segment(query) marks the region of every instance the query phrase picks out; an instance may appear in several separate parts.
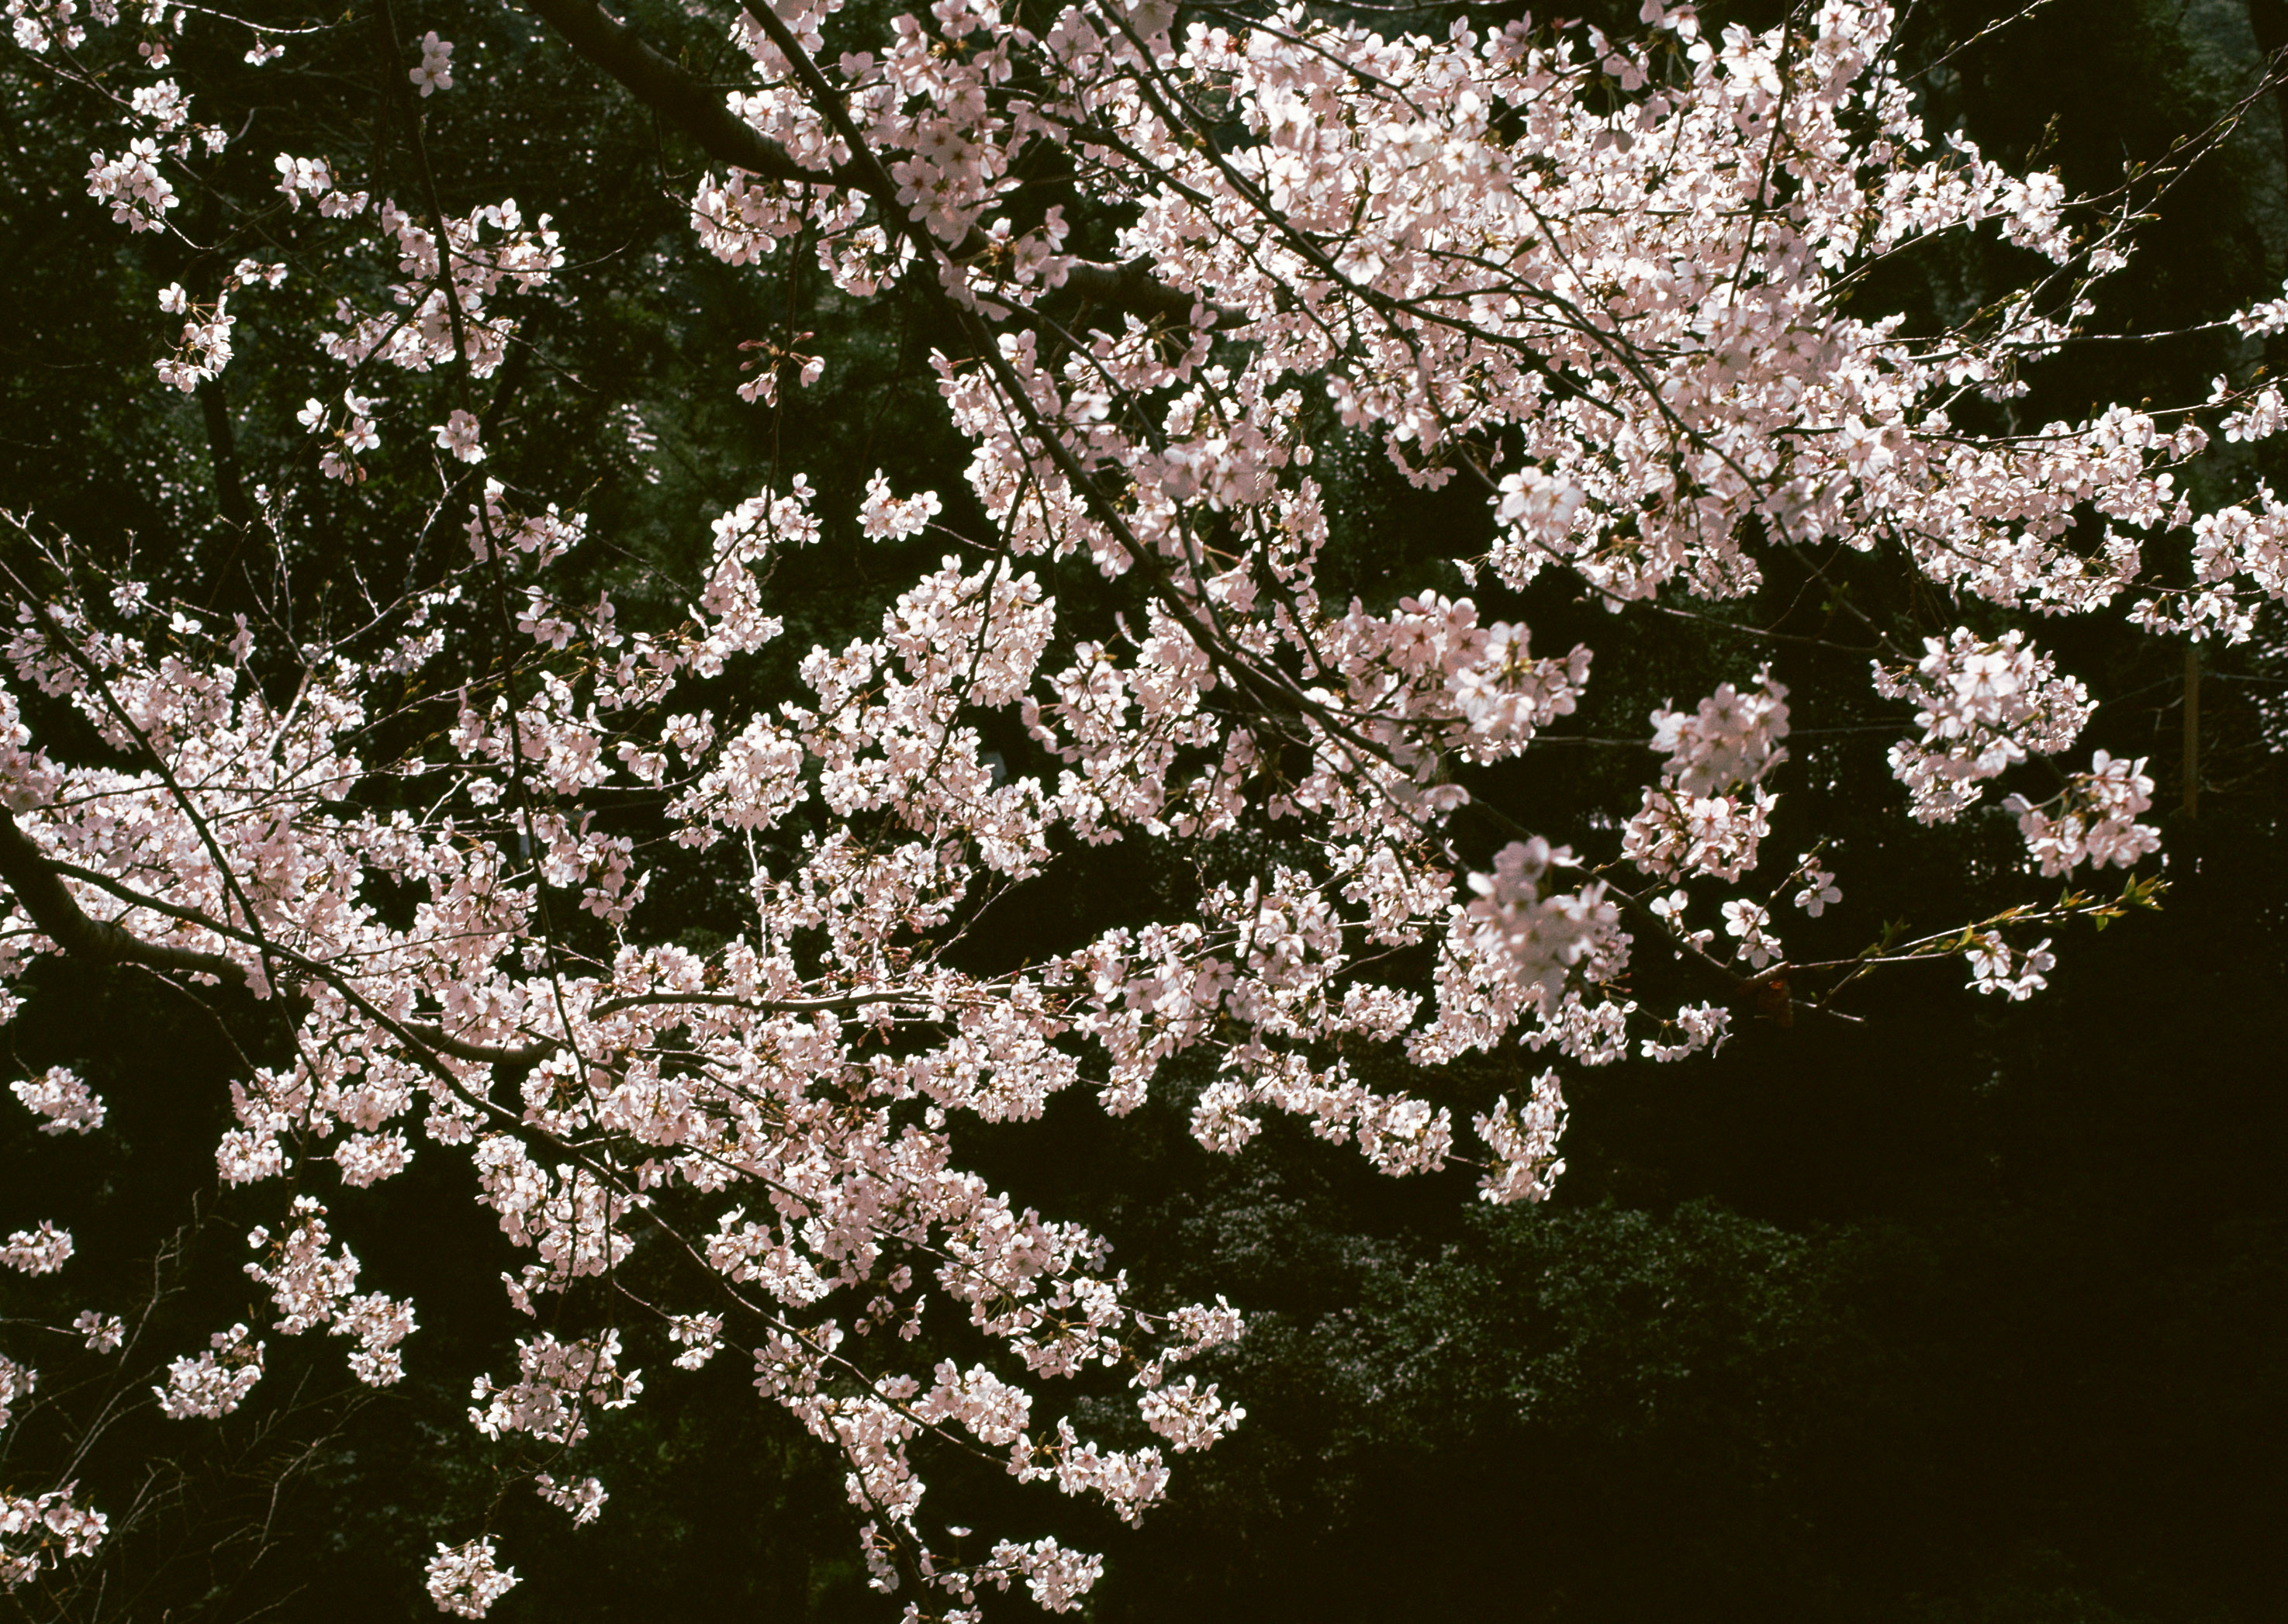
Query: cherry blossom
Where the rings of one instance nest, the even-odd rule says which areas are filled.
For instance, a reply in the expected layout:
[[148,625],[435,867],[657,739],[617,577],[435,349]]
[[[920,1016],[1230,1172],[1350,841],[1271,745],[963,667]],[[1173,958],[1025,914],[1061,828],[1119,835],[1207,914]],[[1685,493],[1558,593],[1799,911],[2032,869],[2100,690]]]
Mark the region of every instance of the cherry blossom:
[[1916,723],[1925,730],[1920,741],[1903,741],[1890,752],[1894,772],[1911,790],[1913,816],[1924,822],[1950,821],[1981,796],[1977,786],[2032,754],[2053,755],[2070,746],[2093,709],[2080,681],[2056,674],[2054,661],[2026,645],[2023,633],[2014,630],[1989,643],[1959,628],[1946,643],[1927,638],[1925,657],[1910,671],[1877,667],[1876,692],[1917,703]]
[[420,44],[422,59],[419,65],[409,72],[408,77],[425,99],[437,91],[451,89],[453,84],[450,70],[450,59],[454,47],[450,42],[441,40],[433,29],[425,35]]
[[1835,882],[1837,877],[1820,865],[1816,853],[1806,853],[1799,859],[1799,873],[1804,883],[1793,899],[1795,905],[1814,919],[1820,917],[1827,907],[1841,900],[1841,892]]
[[0,1264],[29,1275],[51,1274],[62,1267],[74,1254],[75,1243],[69,1232],[58,1229],[52,1221],[42,1220],[36,1230],[20,1230],[12,1232],[0,1248]]
[[137,138],[115,158],[107,158],[100,150],[91,154],[91,166],[85,177],[89,194],[111,207],[114,219],[137,232],[161,230],[166,212],[175,208],[179,201],[171,183],[157,172],[159,147],[153,138]]
[[117,1315],[104,1315],[88,1309],[75,1316],[72,1324],[73,1331],[81,1335],[87,1349],[97,1353],[108,1353],[119,1346],[124,1336],[124,1324]]
[[2159,848],[2159,836],[2151,827],[2134,822],[2136,815],[2150,808],[2153,786],[2143,758],[2133,763],[2094,751],[2090,772],[2071,774],[2066,788],[2052,800],[2038,805],[2017,795],[2005,804],[2015,814],[2029,852],[2046,877],[2069,873],[2085,860],[2096,867],[2110,864],[2126,867]]
[[497,1566],[497,1549],[489,1539],[469,1541],[455,1548],[439,1541],[435,1554],[426,1564],[426,1588],[441,1612],[465,1618],[484,1618],[495,1603],[521,1580],[512,1569]]
[[584,1525],[594,1520],[609,1496],[598,1479],[592,1477],[560,1485],[550,1473],[541,1472],[533,1478],[536,1491],[546,1501],[570,1514],[575,1526]]
[[465,409],[455,408],[445,424],[436,426],[433,431],[437,447],[450,452],[458,461],[473,463],[483,460],[484,450],[480,440],[480,425],[476,418]]
[[1751,901],[1736,899],[1723,904],[1722,912],[1728,933],[1741,939],[1736,955],[1759,970],[1784,955],[1779,942],[1768,932],[1770,918],[1768,910]]
[[30,1498],[0,1490],[0,1585],[12,1588],[59,1563],[89,1555],[100,1544],[109,1529],[106,1515],[75,1502],[77,1484],[68,1485]]
[[248,1326],[242,1322],[211,1337],[211,1348],[193,1358],[178,1358],[170,1364],[166,1385],[151,1390],[170,1419],[217,1418],[236,1411],[263,1374],[265,1343],[250,1338]]
[[[416,1328],[411,1306],[377,1293],[353,1295],[360,1268],[358,1259],[346,1249],[332,1254],[324,1207],[313,1197],[297,1196],[290,1211],[296,1226],[274,1246],[268,1230],[258,1228],[248,1236],[249,1249],[269,1256],[271,1263],[252,1262],[244,1266],[245,1274],[270,1290],[277,1314],[274,1325],[281,1335],[291,1335],[328,1325],[334,1335],[356,1337],[359,1346],[347,1360],[353,1374],[370,1386],[385,1386],[400,1380],[403,1373],[398,1344]],[[354,1185],[365,1182],[346,1174],[346,1181]]]
[[104,1103],[70,1067],[54,1066],[36,1078],[11,1082],[11,1089],[25,1105],[44,1119],[40,1130],[48,1136],[67,1133],[84,1135],[102,1127],[107,1113]]
[[30,1398],[37,1387],[38,1372],[0,1356],[0,1429],[12,1424],[15,1417],[16,1406]]
[[1997,931],[1985,931],[1975,936],[1966,952],[1973,974],[1972,986],[1982,994],[2001,993],[2013,1002],[2022,1001],[2046,986],[2046,972],[2055,966],[2055,957],[2048,950],[2052,944],[2047,939],[2030,949],[2015,949]]

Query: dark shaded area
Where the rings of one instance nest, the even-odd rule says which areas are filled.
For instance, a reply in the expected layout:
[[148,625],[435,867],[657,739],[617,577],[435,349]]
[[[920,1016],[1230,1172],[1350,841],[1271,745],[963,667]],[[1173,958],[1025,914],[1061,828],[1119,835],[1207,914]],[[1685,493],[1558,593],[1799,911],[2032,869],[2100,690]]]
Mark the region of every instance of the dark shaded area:
[[1221,1289],[1266,1311],[1225,1377],[1251,1406],[1251,1425],[1192,1470],[1111,1579],[1100,1617],[2020,1620],[2253,1620],[2277,1616],[2288,1580],[2274,1531],[2288,1503],[2276,1463],[2288,1438],[2288,1215],[2274,1152],[2287,1124],[2275,1012],[2288,992],[2278,926],[2238,899],[2283,894],[2279,860],[2257,845],[2180,888],[2167,915],[2077,946],[2054,994],[1998,1019],[1955,995],[1889,997],[1858,1032],[1755,1032],[1706,1068],[1597,1073],[1579,1090],[1561,1195],[1549,1210],[1474,1212],[1434,1238],[1434,1217],[1362,1234],[1317,1161],[1235,1169],[1157,1215]]

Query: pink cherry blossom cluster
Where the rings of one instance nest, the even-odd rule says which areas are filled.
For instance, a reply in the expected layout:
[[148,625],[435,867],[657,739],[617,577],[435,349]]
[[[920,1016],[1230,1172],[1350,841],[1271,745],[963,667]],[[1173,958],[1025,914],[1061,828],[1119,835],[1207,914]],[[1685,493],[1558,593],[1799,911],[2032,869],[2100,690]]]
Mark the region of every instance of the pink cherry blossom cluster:
[[193,1358],[178,1358],[170,1363],[166,1384],[152,1389],[163,1414],[171,1419],[217,1418],[234,1413],[243,1402],[263,1374],[266,1343],[251,1338],[249,1327],[242,1322],[211,1335],[210,1348]]
[[0,1490],[0,1586],[12,1588],[65,1561],[89,1555],[101,1543],[108,1530],[108,1518],[102,1513],[76,1502],[76,1484],[67,1484],[56,1490],[28,1497]]
[[447,250],[441,263],[435,225],[385,199],[377,210],[385,251],[393,252],[402,281],[389,285],[393,311],[361,313],[346,297],[338,302],[335,315],[343,327],[322,339],[326,354],[354,369],[376,358],[399,368],[425,373],[460,355],[473,376],[485,377],[499,368],[516,328],[514,319],[489,315],[487,304],[506,285],[524,292],[546,285],[563,261],[558,235],[545,214],[528,225],[512,198],[441,222]]
[[2093,754],[2091,772],[2070,775],[2066,789],[2038,806],[2016,795],[2005,804],[2016,815],[2030,855],[2046,877],[2067,874],[2086,860],[2094,867],[2109,864],[2127,867],[2159,847],[2157,831],[2133,820],[2151,807],[2152,780],[2145,774],[2146,761],[2118,759],[2100,749]]
[[34,1079],[19,1079],[11,1084],[12,1090],[22,1103],[45,1120],[41,1125],[41,1132],[51,1135],[65,1133],[85,1134],[103,1126],[107,1111],[104,1103],[72,1069],[63,1066],[53,1066]]
[[441,1612],[461,1617],[481,1619],[486,1616],[490,1607],[521,1580],[513,1569],[498,1566],[497,1544],[488,1538],[450,1547],[440,1541],[425,1569],[426,1590]]
[[1757,674],[1757,688],[1744,693],[1725,683],[1691,714],[1663,709],[1652,714],[1653,748],[1669,753],[1658,787],[1645,789],[1641,808],[1625,825],[1622,854],[1641,872],[1663,881],[1701,875],[1732,882],[1756,866],[1776,796],[1761,788],[1762,780],[1787,757],[1780,743],[1790,729],[1786,690],[1766,669]]
[[295,1227],[273,1246],[270,1232],[258,1227],[247,1237],[250,1249],[272,1260],[245,1264],[245,1274],[271,1291],[279,1334],[292,1335],[325,1325],[336,1335],[356,1337],[359,1346],[347,1360],[354,1375],[369,1385],[384,1387],[401,1378],[403,1371],[397,1346],[416,1328],[411,1306],[378,1293],[353,1295],[361,1264],[349,1251],[330,1252],[324,1206],[311,1196],[298,1196],[291,1205]]
[[15,1419],[16,1406],[29,1399],[37,1388],[38,1372],[0,1356],[0,1428],[10,1424]]
[[1895,775],[1911,789],[1912,815],[1921,822],[1950,822],[1983,793],[1979,786],[2034,754],[2054,755],[2070,747],[2094,709],[2081,681],[2057,674],[2054,659],[2036,652],[2015,629],[1990,642],[1965,629],[1958,629],[1947,642],[1926,638],[1924,657],[1911,670],[1876,668],[1875,689],[1887,698],[1903,698],[1917,705],[1914,722],[1924,730],[1920,741],[1901,741],[1889,753]]
[[58,1229],[52,1222],[42,1219],[36,1229],[14,1231],[0,1247],[0,1265],[30,1275],[44,1275],[59,1271],[75,1252],[75,1242],[69,1231]]

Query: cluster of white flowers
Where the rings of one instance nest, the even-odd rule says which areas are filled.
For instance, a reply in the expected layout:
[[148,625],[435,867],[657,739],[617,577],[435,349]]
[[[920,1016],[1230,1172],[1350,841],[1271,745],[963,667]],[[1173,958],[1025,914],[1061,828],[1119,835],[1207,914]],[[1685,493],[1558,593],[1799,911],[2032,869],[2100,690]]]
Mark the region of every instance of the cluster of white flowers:
[[1730,1011],[1720,1006],[1704,1004],[1679,1008],[1673,1024],[1680,1041],[1667,1042],[1648,1036],[1640,1047],[1643,1058],[1660,1062],[1673,1062],[1705,1050],[1712,1053],[1720,1049],[1730,1034]]
[[440,1542],[425,1567],[426,1590],[440,1611],[464,1618],[484,1619],[490,1607],[521,1580],[513,1569],[498,1566],[497,1548],[491,1539],[479,1539],[454,1547]]
[[1664,787],[1646,788],[1640,809],[1625,824],[1623,856],[1645,874],[1664,880],[1699,875],[1735,882],[1758,864],[1762,839],[1769,833],[1769,817],[1778,797],[1759,787],[1718,796],[1690,797]]
[[2037,653],[2016,629],[1993,640],[1981,639],[1966,629],[1957,629],[1946,641],[1926,639],[1924,658],[1911,669],[1875,666],[1875,688],[1885,698],[1905,698],[1918,706],[1914,722],[1924,730],[1920,741],[1902,741],[1889,752],[1894,774],[1911,789],[1912,816],[1926,823],[1950,821],[1982,795],[1982,783],[2032,755],[2054,755],[2071,746],[2094,709],[2081,681],[2057,674],[2053,658]]
[[354,389],[346,389],[342,397],[345,415],[338,427],[335,425],[330,408],[315,398],[308,399],[297,418],[312,435],[330,432],[331,442],[321,456],[321,472],[326,477],[354,484],[365,478],[365,471],[354,460],[358,454],[373,449],[381,443],[372,414],[378,402],[374,398],[359,395]]
[[942,503],[935,492],[924,492],[903,499],[894,495],[886,476],[878,470],[870,478],[859,512],[861,532],[870,541],[901,540],[922,533],[942,510]]
[[1077,1609],[1101,1573],[1102,1557],[1061,1546],[1053,1537],[1046,1537],[1024,1544],[1005,1541],[996,1545],[989,1571],[997,1588],[1005,1588],[1009,1578],[1022,1578],[1032,1601],[1045,1611],[1061,1613]]
[[68,1483],[55,1490],[28,1497],[0,1490],[0,1587],[11,1588],[33,1580],[59,1563],[92,1554],[109,1530],[106,1516],[76,1502],[76,1484]]
[[1781,742],[1788,734],[1787,687],[1773,679],[1768,666],[1758,671],[1754,687],[1744,692],[1726,682],[1689,713],[1664,708],[1652,713],[1653,749],[1668,754],[1662,778],[1687,796],[1701,797],[1721,793],[1736,786],[1758,783],[1788,756]]
[[124,1325],[119,1316],[102,1314],[93,1310],[86,1310],[75,1316],[71,1329],[83,1337],[84,1346],[90,1351],[100,1354],[111,1352],[124,1340]]
[[187,393],[221,373],[233,357],[232,331],[238,319],[227,313],[227,294],[219,294],[210,305],[194,305],[178,283],[162,291],[160,304],[170,313],[187,315],[176,352],[154,363],[161,381]]
[[14,1419],[15,1406],[30,1398],[36,1388],[38,1374],[36,1370],[0,1356],[0,1430],[9,1426]]
[[452,88],[450,59],[454,47],[451,42],[441,40],[434,30],[426,32],[420,43],[422,59],[419,65],[409,72],[408,77],[425,99],[435,91]]
[[378,1293],[354,1294],[361,1263],[346,1248],[332,1253],[325,1208],[313,1196],[297,1196],[290,1209],[294,1226],[274,1245],[268,1230],[258,1228],[248,1236],[250,1248],[268,1254],[270,1262],[250,1262],[244,1273],[270,1290],[279,1318],[275,1327],[281,1335],[294,1335],[327,1325],[333,1335],[354,1337],[359,1344],[347,1361],[354,1374],[370,1386],[385,1386],[401,1380],[403,1372],[399,1345],[416,1327],[412,1304]]
[[71,1068],[61,1066],[52,1067],[36,1078],[15,1081],[9,1086],[25,1105],[44,1119],[40,1129],[44,1134],[86,1134],[103,1126],[107,1113],[105,1104]]
[[91,153],[86,178],[88,194],[112,209],[114,220],[136,232],[162,230],[166,212],[175,208],[179,201],[171,183],[158,172],[159,144],[152,138],[136,138],[114,159],[99,150]]
[[2046,877],[2067,874],[2085,860],[2096,867],[2110,864],[2125,867],[2160,848],[2158,831],[2134,820],[2150,807],[2154,784],[2145,772],[2146,761],[2115,758],[2099,749],[2088,772],[2071,774],[2067,788],[2050,801],[2037,804],[2014,795],[2005,804],[2015,813],[2029,853]]
[[481,439],[481,426],[476,417],[464,408],[452,409],[447,424],[435,426],[433,431],[436,445],[464,463],[473,463],[483,460],[485,453]]
[[75,49],[85,41],[85,29],[77,22],[78,10],[76,0],[7,0],[5,14],[11,22],[15,42],[21,50],[42,55],[58,44],[67,50]]
[[565,1343],[550,1333],[519,1342],[520,1380],[506,1387],[496,1387],[488,1377],[477,1377],[471,1395],[482,1407],[470,1410],[471,1422],[490,1438],[506,1432],[523,1432],[546,1442],[569,1446],[586,1436],[589,1417],[593,1411],[622,1408],[633,1402],[643,1389],[639,1372],[619,1369],[620,1335],[615,1328],[597,1337]]
[[378,245],[393,257],[402,278],[387,288],[393,309],[363,313],[346,298],[336,305],[335,318],[344,325],[322,339],[326,354],[354,369],[374,357],[409,371],[425,373],[453,358],[457,313],[462,338],[461,355],[474,376],[489,376],[500,367],[516,325],[512,319],[491,313],[489,304],[505,285],[524,292],[548,284],[563,259],[557,232],[545,214],[528,224],[513,199],[444,219],[444,252],[429,227],[387,199],[377,209]]
[[559,1484],[552,1474],[541,1472],[534,1479],[535,1489],[543,1499],[570,1514],[575,1526],[583,1526],[595,1520],[609,1495],[600,1481],[592,1477]]
[[33,1275],[49,1274],[61,1268],[74,1253],[74,1242],[70,1232],[58,1229],[52,1221],[42,1220],[36,1230],[13,1232],[0,1248],[0,1265]]
[[1498,1099],[1490,1112],[1474,1120],[1474,1128],[1493,1153],[1493,1166],[1480,1182],[1480,1199],[1497,1203],[1537,1202],[1548,1196],[1565,1166],[1556,1149],[1563,1130],[1566,1110],[1558,1074],[1546,1070],[1532,1081],[1530,1097],[1513,1108],[1506,1097]]
[[1965,953],[1972,970],[1971,986],[1982,994],[2002,993],[2013,1002],[2024,1000],[2047,986],[2046,975],[2057,963],[2046,939],[2030,949],[2014,949],[1997,931],[1976,933]]
[[672,1363],[679,1368],[696,1369],[705,1365],[721,1347],[722,1318],[716,1314],[671,1315],[668,1330],[670,1340],[683,1346]]
[[1728,933],[1741,939],[1735,955],[1759,970],[1784,955],[1780,943],[1767,930],[1772,921],[1768,909],[1746,899],[1736,899],[1724,902],[1721,911]]
[[1147,1386],[1139,1399],[1138,1409],[1148,1428],[1180,1454],[1210,1447],[1244,1419],[1245,1410],[1222,1400],[1214,1383],[1201,1387],[1196,1376],[1187,1375],[1180,1381]]
[[393,1128],[382,1134],[353,1133],[334,1146],[330,1156],[341,1171],[344,1183],[354,1188],[362,1188],[401,1173],[415,1154],[401,1128]]
[[1563,890],[1556,882],[1557,872],[1578,865],[1569,848],[1553,848],[1537,836],[1530,841],[1509,844],[1496,854],[1491,874],[1471,874],[1468,884],[1477,895],[1462,914],[1480,941],[1495,940],[1509,961],[1509,976],[1524,997],[1546,1011],[1561,1000],[1569,974],[1614,930],[1618,910],[1603,899],[1604,885],[1594,881],[1577,891]]
[[323,159],[301,158],[281,153],[274,162],[282,177],[276,188],[297,212],[305,198],[314,199],[322,218],[345,218],[359,216],[369,203],[369,194],[341,187],[330,165]]
[[236,1410],[263,1375],[265,1343],[250,1338],[249,1327],[242,1322],[211,1337],[211,1348],[195,1358],[179,1358],[171,1361],[166,1385],[152,1388],[164,1414],[171,1419],[218,1418]]
[[1664,709],[1653,712],[1653,748],[1667,754],[1658,786],[1646,788],[1641,806],[1624,826],[1621,854],[1641,870],[1663,881],[1700,875],[1734,882],[1756,866],[1776,796],[1761,788],[1762,779],[1787,757],[1782,741],[1790,729],[1786,690],[1765,668],[1758,672],[1755,687],[1744,692],[1725,683],[1690,713]]

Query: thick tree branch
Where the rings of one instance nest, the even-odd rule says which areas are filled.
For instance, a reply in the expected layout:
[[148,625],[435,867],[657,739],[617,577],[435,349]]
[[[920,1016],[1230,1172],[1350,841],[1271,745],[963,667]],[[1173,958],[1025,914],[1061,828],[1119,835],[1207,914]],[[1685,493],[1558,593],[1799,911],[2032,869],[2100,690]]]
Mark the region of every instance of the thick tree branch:
[[528,9],[560,33],[579,55],[615,80],[666,123],[693,139],[711,156],[754,174],[785,181],[865,188],[864,181],[846,165],[828,172],[802,165],[779,143],[765,137],[730,113],[724,98],[652,48],[635,31],[610,16],[591,0],[524,0]]
[[242,967],[221,955],[147,942],[116,924],[91,918],[71,895],[50,861],[6,811],[0,811],[0,880],[12,891],[35,924],[71,957],[97,964],[135,963],[156,970],[212,975],[232,985],[245,986],[248,978]]
[[[147,895],[107,875],[45,856],[4,811],[0,811],[0,881],[15,892],[36,925],[71,956],[99,963],[132,963],[156,969],[214,975],[237,986],[249,984],[243,967],[221,955],[148,943],[118,925],[88,916],[61,883],[66,875],[96,886],[128,904],[273,950],[309,973],[329,979],[362,1006],[363,1002],[334,969],[190,910]],[[598,1018],[640,1007],[681,1006],[731,1008],[759,1014],[838,1012],[885,1003],[928,1004],[928,995],[909,989],[874,989],[797,998],[767,999],[702,992],[662,992],[620,995],[600,1002],[590,1013]],[[386,1028],[441,1055],[477,1064],[529,1066],[565,1048],[564,1039],[544,1038],[517,1048],[477,1044],[452,1035],[433,1021],[392,1020],[373,1012]]]
[[[861,148],[857,161],[819,170],[802,164],[782,144],[760,134],[729,111],[724,98],[664,56],[591,0],[523,0],[528,10],[555,29],[580,55],[718,161],[772,179],[854,189],[870,196],[892,218],[902,220],[906,211],[886,171]],[[1116,265],[1074,259],[1068,262],[1065,287],[1092,304],[1146,317],[1162,316],[1187,321],[1199,303],[1197,295],[1156,281],[1143,261]],[[983,234],[973,231],[950,251],[957,259],[970,259],[989,247]]]

